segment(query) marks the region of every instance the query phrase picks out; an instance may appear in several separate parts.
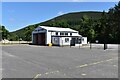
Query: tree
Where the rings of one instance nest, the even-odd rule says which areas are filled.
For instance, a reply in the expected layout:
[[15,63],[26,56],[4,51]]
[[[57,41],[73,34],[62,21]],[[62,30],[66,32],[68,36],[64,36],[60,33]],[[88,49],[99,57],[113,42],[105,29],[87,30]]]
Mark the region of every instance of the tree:
[[30,26],[25,29],[25,31],[26,29],[25,36],[24,40],[27,41],[31,41],[32,35],[31,37],[32,33],[32,32],[34,28]]
[[108,32],[109,29],[107,16],[105,12],[106,11],[103,11],[101,19],[100,18],[102,30],[101,35],[101,37],[102,35],[101,40],[104,44],[104,50],[107,49],[108,38],[109,30]]
[[8,39],[9,37],[9,31],[4,27],[6,26],[1,26],[2,28],[2,39],[5,40],[3,39]]
[[120,0],[117,5],[114,6],[116,7],[109,9],[108,16],[109,14],[109,21],[108,22],[110,27],[111,33],[109,35],[110,38],[112,39],[111,42],[118,43],[120,43],[120,37],[119,39],[120,35],[120,32],[119,34],[120,30]]
[[81,21],[80,34],[81,32],[83,36],[87,36],[89,41],[93,42],[96,36],[94,28],[95,27],[94,22],[95,21],[91,18],[88,18],[88,16],[84,15],[81,20]]

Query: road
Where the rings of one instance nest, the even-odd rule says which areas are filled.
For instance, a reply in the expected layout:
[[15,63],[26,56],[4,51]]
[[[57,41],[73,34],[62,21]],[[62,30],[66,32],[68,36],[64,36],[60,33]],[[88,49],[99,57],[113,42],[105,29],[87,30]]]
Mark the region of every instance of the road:
[[118,50],[116,49],[110,49],[106,50],[100,49],[91,49],[91,50],[88,48],[80,48],[60,47],[49,47],[43,46],[25,45],[14,45],[10,46],[3,46],[2,49],[2,77],[5,78],[35,78],[33,79],[40,78],[118,78]]

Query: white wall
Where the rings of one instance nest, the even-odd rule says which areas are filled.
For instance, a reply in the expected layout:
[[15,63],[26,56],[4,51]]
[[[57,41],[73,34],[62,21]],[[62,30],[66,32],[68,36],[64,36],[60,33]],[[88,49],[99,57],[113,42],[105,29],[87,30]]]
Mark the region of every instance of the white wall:
[[75,44],[75,46],[82,46],[82,44]]
[[[60,45],[70,45],[71,37],[61,37],[60,40]],[[70,40],[67,42],[65,42],[65,38],[68,38]]]
[[46,37],[46,44],[52,43],[51,42],[51,32],[48,32],[47,30]]
[[51,35],[56,35],[56,32],[51,32]]
[[72,36],[78,36],[80,34],[76,33],[72,33]]
[[82,44],[87,44],[87,37],[82,37]]

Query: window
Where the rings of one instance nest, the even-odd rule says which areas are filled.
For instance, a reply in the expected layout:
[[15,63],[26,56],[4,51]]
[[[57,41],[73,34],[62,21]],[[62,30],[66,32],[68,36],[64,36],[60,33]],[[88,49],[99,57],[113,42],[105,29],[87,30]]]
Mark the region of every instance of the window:
[[70,33],[70,36],[72,36],[72,33]]
[[68,33],[65,33],[65,35],[68,35]]
[[61,31],[60,35],[64,35],[63,31],[62,33]]
[[65,42],[69,42],[69,38],[65,38]]
[[82,38],[82,41],[84,41],[84,38]]
[[58,32],[56,32],[56,35],[58,35]]
[[56,38],[54,38],[54,42],[57,43],[58,41],[58,39]]
[[76,38],[76,44],[80,44],[81,42],[81,38]]

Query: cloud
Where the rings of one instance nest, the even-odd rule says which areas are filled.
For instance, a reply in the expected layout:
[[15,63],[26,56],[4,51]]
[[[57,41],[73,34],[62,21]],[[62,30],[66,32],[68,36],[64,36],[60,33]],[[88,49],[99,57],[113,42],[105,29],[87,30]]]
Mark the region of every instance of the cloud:
[[56,14],[58,15],[63,15],[65,13],[61,11]]

